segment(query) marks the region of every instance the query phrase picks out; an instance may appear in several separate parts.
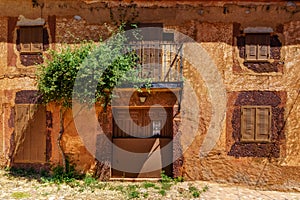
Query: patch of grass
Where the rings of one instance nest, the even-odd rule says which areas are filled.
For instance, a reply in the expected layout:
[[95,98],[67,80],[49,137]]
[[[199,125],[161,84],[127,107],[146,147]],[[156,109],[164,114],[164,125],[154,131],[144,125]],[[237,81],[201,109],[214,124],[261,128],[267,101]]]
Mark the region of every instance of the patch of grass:
[[189,186],[189,191],[192,195],[195,199],[196,198],[200,196],[201,192],[202,191],[199,191],[196,187],[192,186]]
[[170,177],[166,175],[164,171],[162,171],[161,174],[161,183],[168,183],[173,182],[173,179]]
[[180,176],[175,178],[174,177],[174,181],[175,183],[184,182],[184,178]]
[[160,189],[162,190],[159,190],[159,194],[163,195],[161,196],[166,196],[166,191],[164,189]]
[[153,188],[157,190],[161,189],[160,188],[159,186],[154,186]]
[[172,186],[180,182],[183,182],[183,178],[182,177],[174,178],[167,176],[163,170],[161,173],[161,180],[160,180],[158,185],[157,185],[154,183],[148,182],[144,182],[142,186],[146,189],[152,188],[156,190],[160,195],[164,196],[166,195],[168,190],[170,190]]
[[129,191],[128,196],[129,199],[139,198],[140,196],[140,192],[136,190],[132,190],[134,191]]
[[208,186],[207,185],[202,188],[201,190],[192,185],[190,185],[188,189],[190,194],[195,198],[196,198],[200,197],[201,193],[206,192],[208,190]]
[[85,187],[86,186],[90,186],[88,187],[94,186],[98,184],[98,182],[95,178],[88,174],[83,178],[85,179],[83,179]]
[[122,192],[124,192],[124,186],[123,185],[119,185],[115,187],[115,190]]
[[144,181],[143,186],[145,189],[152,188],[153,186],[153,189],[156,185],[154,183],[150,182],[145,182]]
[[172,183],[162,183],[161,185],[161,189],[168,190],[170,190],[173,185]]
[[208,185],[205,185],[202,189],[203,193],[204,192],[208,191],[209,188]]
[[[75,171],[75,166],[68,164],[67,170],[65,173],[62,166],[57,166],[52,169],[51,174],[44,171],[39,172],[39,179],[46,183],[55,184],[58,191],[62,189],[61,183],[67,184],[74,189],[79,192],[83,192],[86,190],[93,192],[97,189],[114,191],[122,195],[126,199],[151,198],[152,195],[156,193],[156,195],[166,196],[171,188],[178,183],[185,180],[181,177],[174,178],[167,176],[163,171],[161,174],[161,180],[157,182],[153,182],[147,181],[140,183],[128,183],[124,185],[123,183],[119,183],[113,184],[109,182],[100,182],[91,175],[87,174],[83,175]],[[208,185],[201,188],[196,187],[192,183],[187,186],[189,187],[180,188],[180,186],[177,190],[180,195],[186,198],[199,198],[204,191],[205,193],[208,189]],[[23,175],[30,176],[35,174],[33,170],[9,169],[10,174]],[[23,197],[21,193],[19,198],[28,198],[27,196]],[[46,196],[49,194],[45,193],[46,194],[42,194]],[[16,199],[19,197],[12,197]],[[29,195],[25,193],[24,195]]]
[[63,167],[59,165],[52,168],[52,172],[50,176],[49,174],[40,178],[42,182],[60,184],[65,183],[73,185],[73,182],[77,181],[75,180],[80,180],[84,178],[85,178],[84,174],[81,174],[76,171],[75,166],[76,165],[73,165],[68,162],[67,162],[66,166],[66,170],[64,173],[64,169]]
[[150,193],[146,192],[144,194],[143,192],[143,197],[146,198],[150,195],[148,194]]
[[16,199],[20,199],[29,198],[30,196],[30,194],[25,192],[15,192],[11,194],[11,197]]
[[128,185],[127,188],[127,193],[128,199],[140,198],[140,192],[138,190],[139,187],[136,185]]

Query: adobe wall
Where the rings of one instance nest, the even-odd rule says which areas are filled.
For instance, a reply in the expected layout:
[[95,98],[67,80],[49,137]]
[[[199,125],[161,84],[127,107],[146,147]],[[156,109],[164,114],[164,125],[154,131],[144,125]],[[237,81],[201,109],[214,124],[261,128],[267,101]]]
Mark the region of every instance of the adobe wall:
[[[121,18],[125,20],[133,18],[135,22],[155,23],[162,22],[166,28],[174,29],[193,38],[209,55],[222,78],[222,82],[226,90],[227,109],[219,128],[221,133],[216,145],[208,155],[200,158],[199,154],[201,146],[206,137],[212,118],[212,100],[209,93],[210,89],[197,71],[198,66],[194,66],[185,60],[184,78],[190,82],[199,103],[199,120],[190,120],[186,127],[179,127],[179,131],[186,130],[194,124],[199,124],[198,131],[192,136],[196,138],[190,145],[185,141],[189,133],[181,132],[180,142],[183,149],[187,148],[183,155],[182,165],[178,169],[177,174],[188,180],[211,180],[221,182],[239,183],[272,189],[292,190],[300,186],[300,174],[299,170],[300,160],[300,123],[299,80],[300,69],[297,65],[300,59],[299,49],[300,25],[300,11],[285,7],[286,2],[268,3],[270,4],[240,2],[236,3],[226,2],[191,2],[175,4],[171,2],[159,3],[155,2],[147,3],[138,1],[134,7],[122,2],[123,10],[133,10]],[[21,12],[25,17],[33,19],[39,17],[42,10],[38,7],[32,8],[31,2],[13,1],[1,1],[5,8],[12,7],[17,9],[3,9],[0,18],[0,91],[1,97],[0,102],[2,114],[0,127],[3,131],[0,137],[3,142],[2,146],[3,164],[9,160],[10,143],[14,128],[10,122],[12,118],[16,92],[22,90],[36,90],[34,66],[22,67],[16,45],[9,41],[15,41],[15,35],[8,35],[9,30],[14,30],[13,21]],[[106,3],[85,3],[81,1],[48,1],[42,11],[42,16],[49,22],[48,16],[55,16],[55,29],[47,25],[50,41],[50,48],[58,48],[63,43],[76,44],[76,38],[98,41],[100,36],[104,39],[109,36],[109,31],[117,26],[113,23],[119,21],[120,17],[116,14],[121,12],[118,8],[120,2]],[[249,96],[258,101],[257,93],[264,91],[279,98],[277,122],[281,125],[277,129],[282,131],[276,147],[276,154],[247,153],[247,147],[232,148],[235,143],[234,131],[238,125],[238,120],[236,111]],[[239,48],[237,40],[244,28],[257,26],[272,27],[282,45],[280,49],[280,60],[281,64],[279,70],[258,72],[244,65],[239,54]],[[95,160],[85,147],[82,141],[76,132],[70,110],[65,115],[66,131],[63,138],[63,146],[67,154],[81,171],[92,171],[95,167]],[[52,163],[61,162],[56,143],[57,134],[59,130],[58,109],[57,105],[50,105],[47,109],[51,114],[52,126],[49,130],[51,134],[51,154],[48,159]],[[184,92],[183,100],[187,106],[194,99]],[[255,147],[260,151],[270,151],[269,147]],[[81,16],[81,20],[74,19],[74,15]],[[115,16],[113,21],[111,17],[111,10]],[[99,109],[99,116],[103,112]],[[221,111],[216,108],[215,112]]]

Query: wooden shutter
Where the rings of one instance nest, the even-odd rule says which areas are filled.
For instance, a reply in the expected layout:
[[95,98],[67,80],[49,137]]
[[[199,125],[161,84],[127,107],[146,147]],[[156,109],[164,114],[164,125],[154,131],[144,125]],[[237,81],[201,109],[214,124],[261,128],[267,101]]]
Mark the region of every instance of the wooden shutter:
[[270,40],[270,35],[264,34],[260,35],[259,34],[258,41],[258,60],[267,60],[269,58]]
[[241,132],[242,138],[241,136],[241,141],[254,141],[255,137],[255,108],[251,107],[242,107],[241,127]]
[[145,45],[141,50],[140,53],[140,63],[142,66],[142,77],[145,78],[150,78],[154,80],[152,81],[160,81],[162,77],[162,66],[161,68],[162,60],[162,51],[158,45],[154,42],[147,42],[142,44]]
[[30,52],[31,50],[31,31],[30,27],[21,27],[20,30],[20,38],[21,52]]
[[257,107],[256,110],[256,141],[269,141],[270,139],[271,121],[271,108],[269,107]]
[[249,61],[253,61],[257,60],[257,42],[256,38],[257,39],[255,35],[247,35],[246,38],[246,60]]
[[41,27],[34,27],[30,30],[32,30],[31,39],[31,52],[41,52],[43,49],[43,28]]
[[21,52],[27,52],[25,53],[34,52],[41,52],[43,49],[43,30],[42,26],[39,26],[35,27],[21,27],[20,30],[20,38]]
[[269,59],[270,49],[270,35],[268,34],[249,34],[247,35],[246,36],[246,60],[249,61],[265,61]]

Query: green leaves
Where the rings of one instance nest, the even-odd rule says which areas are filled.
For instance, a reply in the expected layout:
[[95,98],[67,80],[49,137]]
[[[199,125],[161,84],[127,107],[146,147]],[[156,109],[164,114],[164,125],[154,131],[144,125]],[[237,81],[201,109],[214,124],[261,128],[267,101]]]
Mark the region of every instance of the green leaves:
[[38,79],[38,88],[43,97],[45,103],[54,102],[61,103],[66,106],[69,106],[73,98],[82,103],[87,103],[90,105],[96,102],[101,102],[105,106],[109,104],[112,97],[112,90],[117,86],[124,84],[135,85],[135,87],[139,88],[139,84],[144,81],[146,81],[139,78],[140,67],[137,63],[138,58],[135,52],[129,49],[126,43],[126,38],[122,26],[110,39],[96,46],[95,42],[84,42],[73,48],[67,46],[59,51],[50,50],[50,58],[46,60],[45,64],[41,65],[38,69],[37,75]]
[[77,73],[80,68],[80,66],[84,60],[89,54],[95,45],[90,42],[85,42],[72,49],[70,46],[63,48],[59,51],[49,50],[50,58],[46,60],[45,64],[41,65],[37,71],[37,76],[38,88],[43,97],[45,103],[53,102],[57,102],[69,106],[72,98],[72,92]]

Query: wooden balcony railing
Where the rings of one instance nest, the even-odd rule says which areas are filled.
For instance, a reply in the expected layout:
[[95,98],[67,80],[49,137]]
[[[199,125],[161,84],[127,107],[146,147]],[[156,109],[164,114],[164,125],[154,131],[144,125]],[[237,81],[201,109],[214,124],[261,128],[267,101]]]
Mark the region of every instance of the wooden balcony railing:
[[129,44],[129,49],[135,52],[138,56],[138,63],[140,67],[139,77],[146,80],[151,80],[152,84],[152,87],[162,87],[168,85],[168,87],[179,87],[182,82],[182,71],[183,67],[182,50],[182,44],[166,42],[150,41],[140,41],[136,42],[132,42]]

